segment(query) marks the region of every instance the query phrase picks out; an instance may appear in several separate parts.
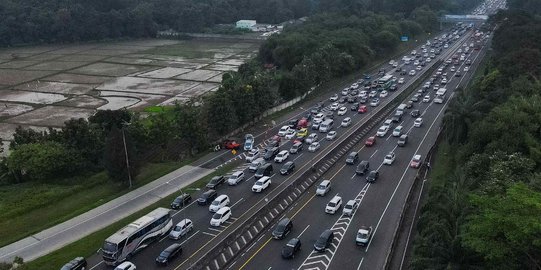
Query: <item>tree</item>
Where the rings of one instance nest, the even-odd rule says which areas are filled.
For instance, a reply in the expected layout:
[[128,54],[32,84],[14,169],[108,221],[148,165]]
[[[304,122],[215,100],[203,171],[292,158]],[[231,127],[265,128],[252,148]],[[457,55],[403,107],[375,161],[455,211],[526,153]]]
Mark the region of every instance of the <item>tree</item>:
[[118,129],[122,128],[125,124],[131,122],[131,113],[125,109],[120,110],[98,110],[98,112],[89,118],[89,122],[95,124],[102,129],[105,135],[114,127]]

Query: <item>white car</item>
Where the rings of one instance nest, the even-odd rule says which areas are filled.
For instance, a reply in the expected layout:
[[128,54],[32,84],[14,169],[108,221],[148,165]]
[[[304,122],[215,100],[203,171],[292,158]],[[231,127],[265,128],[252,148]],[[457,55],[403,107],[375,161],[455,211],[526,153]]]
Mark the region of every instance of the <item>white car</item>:
[[255,149],[249,150],[251,151],[246,154],[246,162],[252,162],[256,159],[259,158],[261,153],[260,152],[258,148],[253,148]]
[[377,96],[377,91],[373,91],[375,90],[371,91],[369,94],[369,97],[372,98]]
[[402,84],[406,81],[405,80],[403,77],[398,80],[398,84]]
[[376,136],[381,137],[387,136],[386,135],[389,129],[389,126],[381,126],[378,130],[376,134]]
[[392,119],[386,119],[383,124],[383,126],[385,126],[390,127],[392,123]]
[[422,70],[422,66],[417,66],[416,69],[418,71]]
[[288,140],[295,138],[297,133],[294,129],[290,129],[287,133],[286,132],[285,139],[289,139]]
[[176,240],[177,240],[192,230],[193,230],[193,222],[189,219],[184,219],[177,223],[177,225],[170,231],[169,236],[169,238]]
[[320,143],[316,141],[315,141],[313,142],[312,142],[308,148],[308,151],[312,152],[316,152],[320,147]]
[[426,61],[427,62],[431,62],[431,58],[430,57],[426,58],[425,62]]
[[325,208],[325,212],[329,214],[335,214],[342,204],[342,199],[340,196],[336,195],[329,201]]
[[414,70],[410,70],[409,74],[410,76],[414,76],[416,73],[416,71]]
[[210,225],[216,227],[220,226],[223,223],[228,220],[231,216],[231,211],[230,207],[223,207],[214,214],[210,222]]
[[395,159],[395,155],[394,152],[391,152],[385,156],[383,162],[383,164],[388,165],[392,165],[392,163],[393,163]]
[[241,171],[235,171],[228,179],[228,185],[236,185],[244,179],[244,173]]
[[423,98],[422,102],[425,103],[431,102],[430,101],[431,99],[429,95],[427,95]]
[[397,126],[393,131],[392,136],[397,137],[399,137],[402,133],[403,126]]
[[447,84],[447,79],[445,78],[443,78],[441,82],[442,86],[443,85]]
[[318,134],[317,133],[313,133],[309,135],[305,140],[305,141],[307,144],[311,144],[313,142],[317,141],[318,137]]
[[271,177],[265,176],[256,181],[254,184],[252,188],[252,191],[257,193],[261,192],[270,186],[271,182],[270,178]]
[[469,67],[467,66],[464,67],[464,72],[468,72],[469,71]]
[[380,94],[380,98],[384,98],[388,96],[388,92],[385,90],[383,90]]
[[342,107],[338,110],[337,115],[342,116],[346,114],[347,113],[347,109],[346,107]]
[[209,206],[209,211],[213,213],[217,212],[219,210],[224,207],[229,205],[230,201],[229,197],[227,195],[223,194],[222,194],[212,201],[212,202]]
[[370,103],[370,106],[375,107],[379,105],[380,101],[378,98],[373,98]]
[[399,67],[398,66],[398,63],[395,62],[392,66],[395,68]]
[[346,127],[350,126],[352,121],[350,117],[347,117],[343,119],[341,123],[341,127]]
[[338,100],[339,96],[338,98],[338,94],[335,94],[333,95],[328,99],[333,102]]
[[335,131],[329,131],[326,136],[326,140],[332,140],[337,136],[337,132]]
[[313,120],[313,122],[318,123],[322,122],[324,118],[324,114],[323,113],[319,113],[317,114],[316,114]]
[[276,156],[275,155],[274,162],[279,163],[281,163],[286,160],[289,156],[289,151],[285,150],[281,150]]
[[337,102],[333,103],[332,103],[330,107],[330,110],[334,111],[338,109],[339,107],[339,103],[335,103]]
[[132,263],[128,261],[124,261],[124,262],[117,266],[114,270],[135,270],[136,268],[135,264]]
[[341,92],[342,95],[345,96],[349,94],[349,88],[344,88]]
[[452,66],[450,69],[451,72],[455,72],[456,70],[455,66]]
[[279,131],[278,134],[278,136],[282,136],[281,137],[285,136],[287,132],[291,129],[289,126],[282,126]]
[[421,127],[423,123],[423,119],[422,118],[419,118],[415,119],[414,123],[414,127],[418,127],[417,128]]
[[367,97],[368,96],[368,92],[365,90],[359,92],[359,97]]
[[343,209],[343,215],[348,216],[352,216],[355,209],[357,209],[359,204],[357,200],[349,200],[346,204]]

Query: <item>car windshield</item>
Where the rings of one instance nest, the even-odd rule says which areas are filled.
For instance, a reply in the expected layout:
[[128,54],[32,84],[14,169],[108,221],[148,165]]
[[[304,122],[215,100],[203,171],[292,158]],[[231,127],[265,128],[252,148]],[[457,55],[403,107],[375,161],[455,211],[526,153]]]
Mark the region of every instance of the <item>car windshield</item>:
[[317,188],[320,189],[324,189],[327,187],[325,185],[321,185]]
[[256,184],[254,185],[259,186],[263,184],[263,183],[259,181],[258,181],[254,183]]
[[182,227],[178,225],[174,227],[173,231],[181,231],[181,229]]
[[213,219],[221,219],[222,215],[223,214],[217,213],[216,212],[213,216]]
[[368,234],[364,232],[359,232],[358,235],[358,237],[363,238],[367,238]]
[[211,204],[215,206],[220,204],[220,202],[216,200],[212,202],[213,203]]
[[391,155],[388,155],[384,158],[389,159],[393,158],[392,157]]
[[329,202],[328,205],[330,207],[334,207],[337,205],[335,203],[331,202]]
[[165,258],[169,257],[169,256],[171,252],[169,250],[165,250],[160,253],[160,257]]

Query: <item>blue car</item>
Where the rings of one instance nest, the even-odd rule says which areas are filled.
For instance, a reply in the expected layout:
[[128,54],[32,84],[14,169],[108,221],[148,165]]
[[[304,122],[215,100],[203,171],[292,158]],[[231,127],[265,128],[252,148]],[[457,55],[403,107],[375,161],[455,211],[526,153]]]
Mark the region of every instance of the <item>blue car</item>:
[[254,142],[254,136],[251,134],[246,134],[245,137],[244,150],[246,151],[250,151],[252,149]]

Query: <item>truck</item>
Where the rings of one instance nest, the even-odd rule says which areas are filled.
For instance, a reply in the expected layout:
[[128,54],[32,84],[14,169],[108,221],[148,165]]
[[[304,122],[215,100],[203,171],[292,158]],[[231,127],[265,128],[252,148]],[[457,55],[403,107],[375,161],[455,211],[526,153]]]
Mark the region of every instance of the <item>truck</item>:
[[445,101],[447,88],[440,88],[436,93],[436,95],[433,101],[435,102],[433,103],[441,104]]

